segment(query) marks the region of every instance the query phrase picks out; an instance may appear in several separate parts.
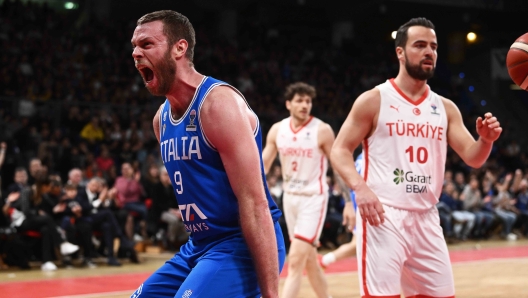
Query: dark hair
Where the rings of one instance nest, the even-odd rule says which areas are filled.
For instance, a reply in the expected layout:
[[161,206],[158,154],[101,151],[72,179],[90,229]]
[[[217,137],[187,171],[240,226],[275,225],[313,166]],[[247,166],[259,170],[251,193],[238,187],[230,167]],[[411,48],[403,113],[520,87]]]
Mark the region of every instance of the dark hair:
[[406,43],[408,39],[408,29],[413,26],[420,26],[432,29],[434,30],[435,28],[434,24],[429,20],[425,18],[421,17],[417,18],[414,18],[410,20],[398,28],[395,40],[395,47],[405,47]]
[[18,172],[24,172],[28,173],[27,172],[26,168],[22,167],[16,167],[15,169],[15,173]]
[[194,28],[188,18],[182,14],[171,10],[161,10],[146,14],[137,20],[137,26],[159,20],[163,22],[163,33],[167,36],[169,49],[180,39],[184,39],[188,42],[188,47],[185,55],[192,63],[194,54],[194,47],[196,43]]
[[35,189],[32,199],[34,204],[38,205],[41,203],[43,194],[44,194],[43,188],[46,186],[50,186],[51,185],[51,181],[48,176],[44,175],[44,174],[39,172],[36,176],[36,180],[34,185]]
[[296,94],[303,95],[307,95],[311,97],[313,100],[316,96],[316,91],[314,87],[306,83],[302,82],[298,82],[290,84],[286,87],[286,91],[285,92],[284,97],[286,101],[291,101],[295,95]]

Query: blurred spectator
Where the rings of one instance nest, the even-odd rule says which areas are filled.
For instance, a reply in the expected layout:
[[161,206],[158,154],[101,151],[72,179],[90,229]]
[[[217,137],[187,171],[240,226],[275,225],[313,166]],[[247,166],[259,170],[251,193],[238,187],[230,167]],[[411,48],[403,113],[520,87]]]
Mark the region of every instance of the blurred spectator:
[[459,199],[459,195],[455,188],[454,182],[447,182],[444,186],[443,192],[440,197],[440,201],[444,203],[451,211],[451,214],[455,222],[453,228],[454,235],[459,239],[463,241],[467,240],[468,237],[474,225],[475,221],[475,216],[473,213],[463,210],[463,202]]
[[104,180],[98,177],[94,178],[90,179],[85,188],[77,193],[76,200],[82,206],[82,214],[78,221],[89,225],[91,230],[99,231],[103,234],[104,244],[106,248],[106,252],[108,259],[107,264],[111,266],[121,266],[115,256],[114,238],[118,238],[123,246],[132,246],[124,236],[116,218],[113,212],[109,209],[103,207],[108,205],[108,189],[105,185]]
[[145,196],[152,199],[154,190],[158,185],[160,182],[160,167],[157,165],[153,163],[148,168],[144,176],[141,177],[140,182],[142,186],[145,193]]
[[515,205],[519,212],[519,224],[522,232],[525,237],[528,237],[528,179],[522,179],[519,184],[517,192],[516,200]]
[[38,158],[32,158],[29,163],[29,172],[28,183],[29,185],[33,185],[36,181],[38,175],[44,175],[43,170],[43,166],[40,159]]
[[41,269],[44,271],[52,271],[57,269],[56,265],[51,261],[54,260],[52,248],[60,249],[61,255],[68,255],[78,250],[78,246],[65,241],[60,234],[56,224],[52,218],[44,213],[40,208],[42,201],[42,196],[49,191],[50,181],[45,177],[38,180],[32,188],[28,187],[23,188],[20,192],[14,192],[9,195],[3,209],[4,214],[9,215],[11,220],[11,226],[16,227],[18,232],[24,232],[30,230],[35,230],[40,232],[42,241],[41,245],[42,251],[42,264]]
[[95,143],[103,140],[104,138],[104,132],[102,128],[100,127],[99,122],[99,118],[95,116],[91,117],[91,121],[84,126],[80,134],[80,136],[91,144],[95,144]]
[[166,236],[167,238],[167,247],[171,250],[175,250],[188,239],[188,234],[185,230],[178,204],[170,179],[169,175],[165,167],[163,166],[158,168],[160,177],[157,183],[152,185],[151,192],[152,204],[149,213],[148,222],[149,234],[156,234],[160,229],[160,221],[167,224]]
[[73,168],[69,171],[68,176],[67,184],[71,184],[75,186],[80,189],[82,189],[85,185],[86,183],[83,178],[83,174],[81,170],[78,168]]
[[22,167],[18,167],[15,169],[14,182],[8,187],[7,191],[6,196],[14,192],[20,192],[23,188],[28,186],[28,175],[26,169]]
[[504,181],[502,183],[496,182],[492,189],[491,196],[491,200],[493,204],[495,213],[501,220],[503,225],[503,229],[501,235],[502,238],[510,240],[517,240],[517,236],[512,231],[514,225],[517,218],[517,213],[518,211],[512,203],[512,199],[510,194],[508,191],[513,176],[510,172],[504,177]]
[[116,190],[117,199],[121,208],[130,212],[136,215],[139,221],[139,225],[143,239],[147,235],[146,230],[147,209],[144,203],[141,201],[144,191],[139,181],[140,181],[141,175],[139,171],[134,172],[131,163],[126,162],[121,165],[121,176],[117,177],[114,186]]
[[473,229],[473,236],[478,239],[484,237],[488,232],[494,220],[494,216],[492,212],[487,211],[483,209],[484,205],[482,198],[481,192],[479,188],[479,181],[477,177],[473,175],[470,178],[469,184],[466,185],[460,197],[463,202],[463,209],[472,213],[475,215],[475,225]]

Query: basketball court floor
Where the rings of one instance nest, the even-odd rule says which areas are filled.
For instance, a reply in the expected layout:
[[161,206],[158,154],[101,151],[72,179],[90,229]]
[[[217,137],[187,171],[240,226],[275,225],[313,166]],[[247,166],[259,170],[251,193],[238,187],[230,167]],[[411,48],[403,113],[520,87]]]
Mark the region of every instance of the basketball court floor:
[[[166,253],[159,254],[142,254],[142,264],[125,263],[122,267],[108,267],[103,264],[94,269],[82,268],[60,269],[54,272],[42,272],[37,268],[27,271],[21,271],[14,268],[0,270],[0,297],[34,298],[45,297],[75,298],[104,297],[120,298],[129,297],[139,285],[171,255]],[[528,297],[528,239],[512,242],[497,240],[481,242],[468,242],[461,244],[449,246],[455,279],[456,297],[463,298],[475,298]],[[351,258],[333,264],[326,269],[330,292],[333,298],[359,297],[359,287],[358,283],[356,259]],[[300,295],[301,298],[310,298],[315,297],[306,278],[304,278]],[[281,275],[281,288],[287,273],[286,269]]]

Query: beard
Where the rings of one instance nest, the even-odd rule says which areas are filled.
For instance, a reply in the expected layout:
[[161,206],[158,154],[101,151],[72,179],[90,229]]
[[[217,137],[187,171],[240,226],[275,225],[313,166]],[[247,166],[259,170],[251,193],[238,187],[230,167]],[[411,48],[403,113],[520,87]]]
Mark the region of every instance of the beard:
[[153,70],[154,74],[158,81],[156,86],[146,86],[150,93],[155,96],[164,96],[169,93],[175,79],[176,70],[176,66],[175,62],[171,59],[169,50],[167,50],[164,55],[162,60],[153,65],[155,70]]
[[431,70],[427,70],[427,71],[422,68],[422,64],[423,62],[422,60],[419,64],[413,65],[411,65],[408,60],[406,54],[405,55],[406,60],[405,63],[405,67],[408,74],[414,79],[425,81],[433,77],[435,69],[434,65]]

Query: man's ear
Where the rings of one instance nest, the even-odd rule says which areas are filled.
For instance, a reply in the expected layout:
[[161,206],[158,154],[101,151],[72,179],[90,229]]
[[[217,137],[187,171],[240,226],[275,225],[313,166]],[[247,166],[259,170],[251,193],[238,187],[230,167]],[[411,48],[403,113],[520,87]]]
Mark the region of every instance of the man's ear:
[[179,39],[172,47],[172,56],[176,58],[176,59],[180,59],[181,57],[185,56],[186,50],[187,52],[188,45],[187,41],[184,39]]
[[397,56],[398,60],[400,60],[404,59],[404,49],[401,47],[396,47],[395,51],[396,51]]

